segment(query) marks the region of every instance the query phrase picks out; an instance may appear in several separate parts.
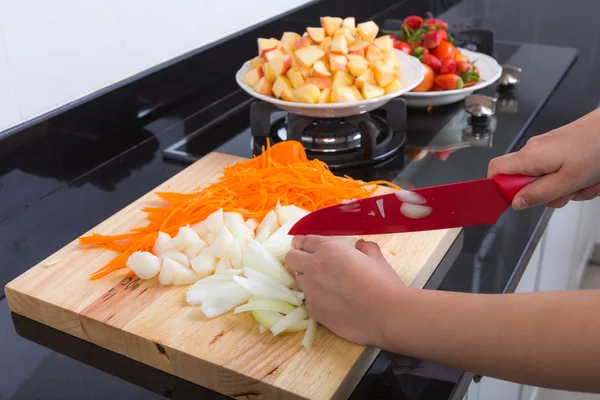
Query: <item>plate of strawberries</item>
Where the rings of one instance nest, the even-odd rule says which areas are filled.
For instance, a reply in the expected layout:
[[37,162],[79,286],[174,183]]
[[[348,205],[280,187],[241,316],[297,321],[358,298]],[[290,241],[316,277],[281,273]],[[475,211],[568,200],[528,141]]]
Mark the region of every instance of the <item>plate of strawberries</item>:
[[423,19],[419,16],[409,16],[403,20],[401,31],[391,34],[395,48],[419,59],[425,69],[425,75],[420,84],[402,96],[406,101],[408,106],[417,107],[424,107],[444,105],[458,102],[474,92],[492,84],[501,76],[502,68],[493,57],[485,54],[461,48],[455,46],[454,41],[448,30],[448,24],[440,19],[434,18]]

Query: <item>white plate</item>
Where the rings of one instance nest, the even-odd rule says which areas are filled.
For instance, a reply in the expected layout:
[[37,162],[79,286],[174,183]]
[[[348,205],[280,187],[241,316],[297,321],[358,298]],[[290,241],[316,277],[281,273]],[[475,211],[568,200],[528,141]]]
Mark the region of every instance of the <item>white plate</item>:
[[445,105],[461,101],[474,92],[490,85],[500,78],[502,72],[502,68],[495,59],[485,54],[471,51],[460,48],[461,53],[465,55],[471,62],[476,61],[476,65],[479,69],[482,80],[475,85],[466,88],[453,90],[424,92],[413,92],[405,93],[402,97],[406,102],[408,106],[415,107],[424,107]]
[[290,102],[257,93],[253,88],[242,82],[243,75],[250,70],[250,62],[248,61],[244,64],[236,74],[236,80],[240,87],[251,95],[261,100],[271,103],[284,110],[300,115],[319,118],[334,118],[351,116],[374,110],[382,106],[393,98],[401,95],[411,90],[415,87],[423,80],[425,70],[421,63],[418,59],[396,49],[394,50],[401,64],[401,68],[402,76],[400,80],[403,87],[399,90],[380,97],[362,101],[342,103],[312,104],[304,103]]

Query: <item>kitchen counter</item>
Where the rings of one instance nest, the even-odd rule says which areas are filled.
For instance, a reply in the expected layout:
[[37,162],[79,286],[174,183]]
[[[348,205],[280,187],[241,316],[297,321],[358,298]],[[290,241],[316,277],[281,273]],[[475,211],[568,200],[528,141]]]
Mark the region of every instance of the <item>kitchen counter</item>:
[[[131,202],[183,169],[185,165],[164,161],[161,151],[241,102],[232,79],[216,79],[204,87],[200,94],[186,93],[174,96],[180,81],[150,77],[139,84],[105,95],[48,119],[14,131],[0,142],[0,273],[0,399],[162,398],[159,394],[174,398],[221,398],[214,393],[18,316],[11,316],[4,298],[3,285]],[[374,15],[378,21],[430,10],[451,22],[495,29],[498,39],[575,47],[579,48],[579,59],[553,96],[514,148],[522,147],[528,138],[566,123],[595,108],[600,98],[600,80],[592,80],[600,65],[595,50],[600,46],[595,18],[600,12],[600,4],[591,0],[558,1],[466,0],[450,9],[447,1],[415,1],[400,2],[392,7],[383,7],[381,1],[373,1],[369,8],[348,13],[364,19]],[[440,290],[491,293],[513,292],[550,215],[548,210],[535,208],[519,212],[508,210],[494,228],[478,227],[464,229],[463,244],[456,249],[456,259],[435,279]],[[386,384],[391,356],[384,353],[356,390],[353,398],[376,398],[445,399],[465,389],[472,375],[417,360],[394,361],[394,373],[406,375],[398,386]],[[323,1],[298,12],[293,22],[306,27],[303,19],[310,15],[336,14],[340,1]],[[452,180],[458,181],[484,175],[488,162],[483,161],[452,171]],[[225,142],[225,136],[206,139],[207,152]],[[137,102],[135,112],[129,109],[133,91]],[[120,104],[120,113],[109,113],[113,104]],[[281,22],[276,22],[275,32],[281,32]],[[472,267],[477,255],[480,269]],[[516,6],[527,10],[514,13]]]

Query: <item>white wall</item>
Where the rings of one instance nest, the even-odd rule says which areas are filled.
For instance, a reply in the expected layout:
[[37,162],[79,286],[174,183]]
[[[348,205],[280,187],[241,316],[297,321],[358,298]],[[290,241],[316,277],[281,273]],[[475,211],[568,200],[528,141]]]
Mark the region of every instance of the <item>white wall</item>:
[[0,131],[28,120],[166,61],[309,2],[309,0],[262,0],[258,2],[243,0],[20,0],[16,1],[0,1]]

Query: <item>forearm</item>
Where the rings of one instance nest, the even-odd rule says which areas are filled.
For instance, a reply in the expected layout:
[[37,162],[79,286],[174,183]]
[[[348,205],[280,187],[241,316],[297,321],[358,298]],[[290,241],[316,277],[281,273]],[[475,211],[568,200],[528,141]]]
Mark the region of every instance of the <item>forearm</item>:
[[501,295],[484,295],[410,289],[399,292],[392,304],[393,314],[386,316],[386,337],[382,347],[398,353],[434,361],[487,376],[531,385],[581,391],[600,392],[600,321],[597,310],[600,305],[600,291],[554,292]]

